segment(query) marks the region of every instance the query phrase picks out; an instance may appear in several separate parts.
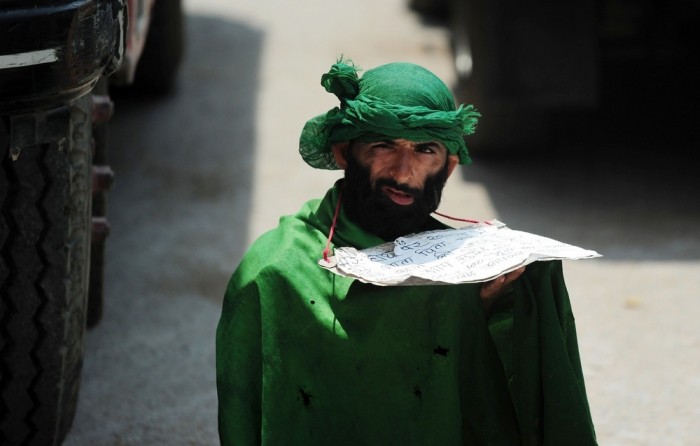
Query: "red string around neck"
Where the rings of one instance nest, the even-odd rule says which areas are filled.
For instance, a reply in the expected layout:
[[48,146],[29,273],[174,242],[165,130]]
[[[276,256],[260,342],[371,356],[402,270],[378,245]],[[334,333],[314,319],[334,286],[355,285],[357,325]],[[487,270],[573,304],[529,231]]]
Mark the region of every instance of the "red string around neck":
[[336,224],[340,209],[342,194],[342,189],[339,189],[338,199],[333,219],[332,224],[329,231],[329,235],[327,241],[325,249],[323,251],[323,260],[330,264],[329,256],[330,248],[331,241],[335,230]]
[[433,213],[442,217],[447,218],[452,220],[465,222],[477,224],[482,223],[484,223],[488,225],[491,225],[491,223],[487,221],[481,221],[470,219],[466,219],[454,217],[435,211]]
[[[323,251],[323,258],[325,262],[330,263],[329,255],[330,251],[330,246],[334,233],[336,226],[337,220],[339,213],[341,204],[342,192],[342,188],[338,195],[338,199],[331,226],[329,232],[326,245]],[[435,211],[433,213],[442,217],[457,221],[467,222],[475,224],[484,223],[491,226],[491,223],[487,221],[481,221],[470,219],[466,219],[454,217]]]

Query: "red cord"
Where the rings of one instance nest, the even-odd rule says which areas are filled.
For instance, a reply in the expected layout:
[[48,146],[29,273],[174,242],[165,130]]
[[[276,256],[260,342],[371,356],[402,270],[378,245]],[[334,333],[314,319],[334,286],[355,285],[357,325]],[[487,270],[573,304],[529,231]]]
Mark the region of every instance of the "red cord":
[[[330,226],[329,234],[326,245],[325,249],[323,251],[323,260],[330,264],[329,256],[330,248],[331,241],[334,234],[335,229],[337,220],[339,213],[341,202],[342,192],[342,188],[339,192],[338,199],[331,227]],[[456,221],[460,221],[477,224],[482,222],[477,220],[465,219],[454,217],[444,214],[435,211],[434,214]],[[487,221],[483,221],[484,224],[491,225],[491,223]]]
[[[465,219],[454,217],[434,211],[434,214],[438,215],[442,217],[457,221],[461,221],[471,223],[477,224],[482,222],[477,220],[467,219]],[[491,223],[487,221],[483,221],[483,223],[490,225],[491,225]]]
[[337,218],[338,217],[341,203],[342,189],[339,192],[338,199],[331,227],[330,228],[326,246],[323,252],[323,258],[327,263],[331,263],[328,256],[330,251],[330,246],[333,235],[335,230]]

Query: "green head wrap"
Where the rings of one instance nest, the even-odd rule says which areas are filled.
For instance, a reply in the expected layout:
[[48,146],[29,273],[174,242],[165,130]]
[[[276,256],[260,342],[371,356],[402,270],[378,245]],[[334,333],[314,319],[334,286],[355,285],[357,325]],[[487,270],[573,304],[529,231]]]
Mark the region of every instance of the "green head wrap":
[[321,83],[327,91],[336,95],[340,101],[340,106],[313,118],[306,123],[301,133],[299,150],[302,157],[312,167],[326,169],[339,169],[330,149],[333,143],[355,140],[367,142],[389,139],[406,139],[418,142],[435,140],[443,143],[450,154],[457,155],[461,164],[471,163],[463,136],[473,134],[479,114],[471,105],[456,107],[451,91],[438,77],[423,67],[409,63],[389,63],[365,72],[360,80],[353,62],[341,60],[333,65],[330,71],[322,76]]

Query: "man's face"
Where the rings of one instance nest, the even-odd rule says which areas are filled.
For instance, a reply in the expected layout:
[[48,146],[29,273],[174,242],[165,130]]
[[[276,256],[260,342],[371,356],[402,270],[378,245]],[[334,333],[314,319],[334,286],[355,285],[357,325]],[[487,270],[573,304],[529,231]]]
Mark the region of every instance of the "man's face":
[[447,151],[441,143],[435,141],[418,143],[401,139],[366,143],[354,142],[345,148],[346,169],[343,201],[345,210],[349,217],[363,228],[387,240],[392,240],[400,236],[420,231],[430,215],[439,205],[443,188],[447,179],[457,162],[456,157],[448,156]]

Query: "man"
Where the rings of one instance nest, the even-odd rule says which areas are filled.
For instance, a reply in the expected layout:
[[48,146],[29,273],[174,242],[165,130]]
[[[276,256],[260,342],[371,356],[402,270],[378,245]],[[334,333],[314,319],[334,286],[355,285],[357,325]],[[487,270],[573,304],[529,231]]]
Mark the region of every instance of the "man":
[[446,227],[430,216],[439,204],[443,185],[458,163],[470,163],[463,136],[473,132],[478,114],[471,106],[456,107],[451,92],[434,74],[417,65],[393,62],[365,72],[360,79],[351,62],[340,60],[322,78],[322,85],[339,98],[341,106],[308,121],[299,140],[302,158],[314,168],[344,169],[345,175],[319,200],[308,201],[296,215],[282,217],[277,228],[263,235],[252,246],[230,279],[217,332],[217,381],[219,400],[219,430],[222,445],[540,445],[563,446],[596,444],[578,353],[574,321],[559,262],[537,262],[484,284],[379,287],[333,274],[317,264],[329,255],[326,246],[368,248],[407,234]]

